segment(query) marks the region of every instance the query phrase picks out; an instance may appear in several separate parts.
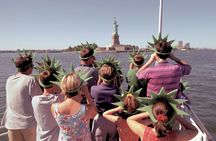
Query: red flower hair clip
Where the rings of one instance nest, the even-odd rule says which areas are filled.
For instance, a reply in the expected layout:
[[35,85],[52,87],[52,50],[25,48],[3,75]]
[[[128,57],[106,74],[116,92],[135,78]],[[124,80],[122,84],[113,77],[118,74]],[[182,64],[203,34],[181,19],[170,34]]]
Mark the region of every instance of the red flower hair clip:
[[168,117],[162,114],[158,114],[160,115],[157,115],[157,120],[160,122],[166,122],[168,119]]

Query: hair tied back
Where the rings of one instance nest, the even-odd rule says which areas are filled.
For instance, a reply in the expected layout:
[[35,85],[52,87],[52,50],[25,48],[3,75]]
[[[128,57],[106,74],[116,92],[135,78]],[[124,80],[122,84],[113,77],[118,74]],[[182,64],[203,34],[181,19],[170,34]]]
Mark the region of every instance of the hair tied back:
[[157,121],[162,122],[166,122],[168,119],[168,117],[162,114],[158,114],[160,115],[157,115],[156,119],[157,117]]

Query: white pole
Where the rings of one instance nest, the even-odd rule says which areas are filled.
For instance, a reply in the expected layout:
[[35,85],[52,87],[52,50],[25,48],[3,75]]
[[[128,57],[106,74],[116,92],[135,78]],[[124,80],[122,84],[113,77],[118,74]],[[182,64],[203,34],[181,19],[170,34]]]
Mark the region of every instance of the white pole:
[[162,24],[163,10],[163,0],[160,0],[159,11],[159,21],[158,30],[158,34],[160,34],[161,33],[162,35]]

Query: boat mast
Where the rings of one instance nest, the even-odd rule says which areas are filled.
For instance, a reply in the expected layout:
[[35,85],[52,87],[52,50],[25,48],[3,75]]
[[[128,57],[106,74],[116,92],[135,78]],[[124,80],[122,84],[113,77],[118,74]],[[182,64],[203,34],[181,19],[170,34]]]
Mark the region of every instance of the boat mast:
[[162,25],[163,11],[163,0],[160,0],[159,11],[159,19],[158,30],[158,34],[162,34]]

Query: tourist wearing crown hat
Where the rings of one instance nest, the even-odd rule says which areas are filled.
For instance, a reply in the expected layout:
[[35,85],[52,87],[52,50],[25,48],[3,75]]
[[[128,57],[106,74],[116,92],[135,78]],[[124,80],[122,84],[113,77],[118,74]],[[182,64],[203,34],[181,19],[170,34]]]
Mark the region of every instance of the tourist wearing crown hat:
[[90,44],[91,43],[86,42],[86,44],[81,43],[81,45],[79,45],[75,48],[80,52],[79,58],[80,56],[80,65],[75,68],[75,71],[82,71],[87,73],[88,71],[89,76],[92,76],[93,78],[89,80],[88,81],[87,85],[89,89],[90,92],[90,90],[93,85],[97,85],[98,77],[98,71],[95,61],[96,60],[95,55],[95,50],[97,47],[98,46],[94,43]]
[[142,53],[138,51],[134,50],[133,51],[132,53],[129,53],[129,60],[130,66],[129,64],[129,69],[126,75],[126,80],[128,84],[128,86],[127,90],[129,90],[131,86],[133,86],[133,90],[132,91],[134,92],[140,89],[141,87],[142,89],[141,93],[140,91],[140,96],[144,97],[146,96],[147,86],[147,81],[145,80],[138,80],[138,77],[137,79],[136,74],[138,71],[143,65],[147,56],[146,56]]
[[[52,83],[59,85],[62,91],[62,93],[65,97],[65,99],[62,103],[57,102],[53,104],[52,103],[51,110],[53,115],[60,129],[59,140],[82,141],[91,141],[92,139],[90,129],[90,119],[94,119],[93,118],[96,114],[96,109],[95,105],[92,100],[86,84],[89,79],[93,78],[88,76],[90,75],[84,71],[75,72],[73,66],[71,66],[71,69],[69,73],[64,70],[60,71],[60,72],[57,76],[56,74],[57,81],[53,81]],[[86,104],[82,104],[81,102],[84,96],[85,98],[86,96]]]
[[18,51],[19,56],[15,59],[12,59],[17,69],[17,73],[16,74],[11,76],[7,79],[6,86],[6,109],[5,114],[2,120],[3,125],[8,129],[8,135],[9,141],[18,141],[22,140],[35,141],[36,139],[36,125],[37,125],[34,117],[33,110],[31,103],[32,99],[33,96],[41,94],[42,92],[36,79],[34,76],[30,76],[33,70],[33,55],[31,51],[23,50],[23,52],[19,50]]
[[[137,72],[136,76],[137,75],[138,79],[144,79],[148,81],[147,92],[147,96],[150,96],[150,92],[154,92],[157,93],[162,88],[160,87],[164,87],[167,92],[171,91],[175,89],[176,89],[180,90],[177,92],[177,97],[181,97],[180,84],[180,79],[185,75],[186,75],[190,74],[191,70],[191,66],[187,63],[186,62],[179,59],[174,55],[172,46],[171,45],[174,40],[170,41],[167,41],[168,37],[167,35],[164,39],[163,39],[161,34],[160,33],[158,39],[157,39],[153,36],[154,43],[148,43],[151,45],[152,49],[154,52],[151,56],[150,60],[153,61],[157,61],[156,65],[152,67],[148,67],[145,69],[141,68],[141,70]],[[172,64],[168,62],[168,58],[169,58],[177,63],[178,64]],[[150,61],[146,62],[149,63],[149,62]]]
[[138,141],[139,136],[138,136],[134,133],[132,131],[128,126],[126,120],[127,118],[131,116],[139,113],[140,112],[136,109],[143,107],[141,106],[144,106],[144,103],[142,103],[142,98],[141,100],[139,96],[142,89],[142,88],[134,92],[133,86],[131,86],[129,90],[130,91],[123,91],[122,89],[122,94],[120,95],[115,95],[119,100],[119,102],[112,103],[117,106],[119,107],[114,108],[104,112],[103,115],[106,119],[116,124],[119,135],[119,139],[122,141]]
[[62,101],[64,100],[64,96],[60,94],[61,90],[59,86],[55,84],[52,83],[52,81],[56,81],[57,80],[55,76],[59,74],[57,73],[62,69],[60,64],[58,60],[55,59],[55,57],[50,58],[47,54],[42,60],[41,62],[37,62],[38,66],[35,67],[38,71],[39,74],[37,75],[38,79],[40,85],[43,90],[43,94],[42,92],[41,95],[35,96],[33,97],[32,102],[33,109],[36,121],[37,121],[37,141],[57,141],[59,136],[59,128],[51,112],[51,105],[56,102],[58,101]]
[[[162,86],[159,93],[156,93],[152,92],[151,94],[151,98],[148,97],[144,98],[139,98],[146,104],[145,106],[138,109],[136,109],[142,111],[142,113],[135,115],[132,116],[127,119],[127,122],[131,130],[139,136],[142,141],[187,141],[191,139],[196,136],[198,132],[196,128],[189,122],[185,119],[180,116],[189,115],[176,106],[182,104],[187,100],[179,99],[172,98],[176,95],[177,89],[172,91],[168,93],[165,91],[163,87]],[[177,129],[178,130],[173,129],[173,125],[175,121],[176,121],[181,124],[181,126],[185,128]],[[139,121],[144,120],[149,120],[150,118],[152,126],[148,126],[146,123],[144,124]]]
[[107,56],[109,57],[104,58],[99,62],[97,62],[97,63],[99,67],[99,82],[97,86],[93,86],[91,89],[91,95],[96,105],[98,114],[95,117],[93,121],[92,128],[92,132],[93,136],[95,139],[95,141],[108,140],[117,141],[118,139],[117,126],[113,123],[104,118],[102,115],[104,112],[115,107],[112,103],[118,101],[118,99],[113,95],[115,94],[120,95],[119,88],[116,84],[117,79],[119,75],[121,75],[118,70],[120,70],[119,61],[117,60],[112,56]]

